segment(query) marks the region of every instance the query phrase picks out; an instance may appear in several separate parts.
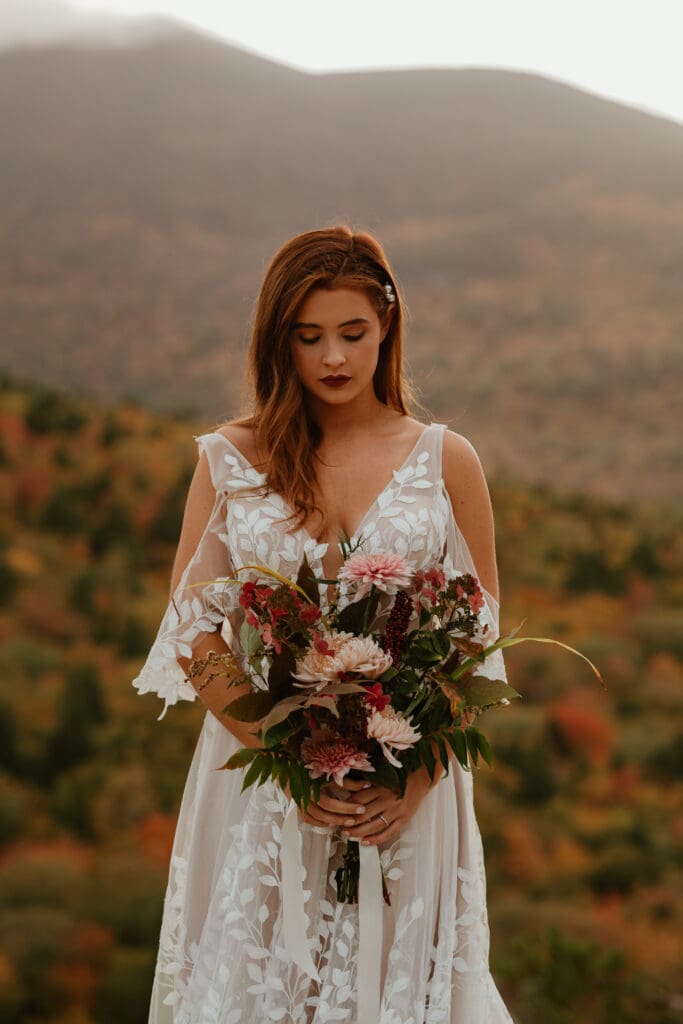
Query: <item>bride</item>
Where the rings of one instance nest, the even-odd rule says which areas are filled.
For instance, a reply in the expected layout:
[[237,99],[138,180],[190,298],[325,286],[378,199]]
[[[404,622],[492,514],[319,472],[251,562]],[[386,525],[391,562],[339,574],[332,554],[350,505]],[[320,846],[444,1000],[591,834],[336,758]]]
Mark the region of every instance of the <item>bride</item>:
[[[305,554],[318,578],[334,579],[343,559],[338,537],[345,534],[365,552],[398,551],[417,569],[441,563],[448,575],[471,572],[478,577],[485,600],[482,618],[497,637],[499,605],[492,507],[479,458],[469,440],[437,423],[425,425],[410,416],[410,390],[402,366],[403,307],[395,276],[378,241],[339,225],[297,235],[282,246],[270,263],[259,295],[249,355],[253,402],[251,416],[196,437],[200,454],[190,487],[171,582],[171,599],[145,663],[134,683],[140,693],[156,692],[167,707],[198,695],[207,711],[184,791],[170,865],[150,1012],[150,1024],[324,1024],[503,1024],[511,1020],[490,974],[485,874],[481,840],[473,809],[472,776],[453,759],[448,777],[440,766],[431,785],[425,769],[412,773],[403,798],[388,789],[345,780],[343,788],[330,784],[299,819],[303,862],[306,939],[317,974],[313,978],[288,958],[282,934],[282,826],[290,801],[274,782],[241,793],[242,771],[217,771],[240,746],[256,745],[253,728],[227,716],[227,679],[207,669],[188,680],[189,663],[214,651],[243,658],[238,639],[243,615],[235,588],[217,581],[256,563],[294,579]],[[392,905],[382,904],[381,980],[380,1019],[366,1020],[357,1000],[358,905],[337,902],[334,878],[348,837],[377,846]],[[501,651],[487,658],[479,673],[506,679]],[[230,700],[245,691],[234,686]]]

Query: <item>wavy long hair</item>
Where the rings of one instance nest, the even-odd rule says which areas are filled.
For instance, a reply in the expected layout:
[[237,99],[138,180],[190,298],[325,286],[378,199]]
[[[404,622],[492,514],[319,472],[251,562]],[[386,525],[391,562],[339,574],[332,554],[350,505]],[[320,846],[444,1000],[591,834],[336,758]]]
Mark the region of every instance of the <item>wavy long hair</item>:
[[321,430],[308,413],[304,391],[293,364],[291,334],[300,307],[311,289],[343,287],[364,288],[383,325],[390,305],[384,286],[390,284],[396,300],[388,331],[380,347],[378,363],[373,377],[375,394],[387,407],[408,415],[414,397],[403,367],[403,330],[405,311],[397,283],[381,244],[368,233],[352,231],[347,225],[340,225],[299,233],[280,247],[269,264],[258,297],[248,354],[249,379],[252,391],[251,414],[240,423],[253,429],[260,469],[265,475],[267,489],[281,494],[291,511],[292,528],[300,526],[316,511],[324,523],[325,515],[318,503],[316,484],[316,451],[322,438]]

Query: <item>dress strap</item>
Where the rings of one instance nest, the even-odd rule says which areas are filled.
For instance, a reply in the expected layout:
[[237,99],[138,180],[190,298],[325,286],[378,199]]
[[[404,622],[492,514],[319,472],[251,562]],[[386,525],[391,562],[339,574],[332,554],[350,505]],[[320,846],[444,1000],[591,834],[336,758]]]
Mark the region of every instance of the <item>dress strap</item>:
[[262,487],[265,482],[265,476],[257,471],[240,451],[229,439],[219,432],[211,432],[201,435],[193,435],[200,451],[206,452],[212,482],[216,492],[226,493],[249,490]]
[[428,429],[423,435],[425,448],[429,451],[431,465],[430,476],[435,484],[439,481],[443,479],[443,441],[446,424],[433,422]]

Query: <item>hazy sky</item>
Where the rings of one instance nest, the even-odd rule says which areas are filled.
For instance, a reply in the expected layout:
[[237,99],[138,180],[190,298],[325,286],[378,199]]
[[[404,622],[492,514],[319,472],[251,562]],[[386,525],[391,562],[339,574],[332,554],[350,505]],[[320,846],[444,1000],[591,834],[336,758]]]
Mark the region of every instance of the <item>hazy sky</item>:
[[266,55],[311,70],[420,65],[506,67],[540,72],[599,94],[683,121],[683,0],[469,0],[341,0],[333,4],[313,0],[89,0],[73,0],[83,10],[172,14]]

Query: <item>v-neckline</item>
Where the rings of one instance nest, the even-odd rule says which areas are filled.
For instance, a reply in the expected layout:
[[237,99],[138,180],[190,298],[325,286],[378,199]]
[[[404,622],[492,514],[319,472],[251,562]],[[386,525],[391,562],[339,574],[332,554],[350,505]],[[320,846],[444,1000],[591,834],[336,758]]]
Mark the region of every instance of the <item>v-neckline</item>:
[[[400,474],[412,459],[427,432],[437,425],[433,422],[424,426],[412,447],[398,468],[393,470],[389,479],[384,486],[378,493],[361,518],[349,538],[350,542],[357,542],[368,519],[379,503],[384,494],[395,480],[396,474]],[[218,431],[213,432],[218,436],[233,450],[236,455],[249,469],[260,477],[265,479],[265,475],[256,468],[238,447],[223,434]],[[301,525],[294,532],[303,534],[318,547],[323,547],[324,551],[318,559],[322,571],[323,569],[323,559],[329,550],[330,542],[318,541],[305,526]],[[292,513],[291,507],[279,492],[269,492],[276,495],[287,513]]]

